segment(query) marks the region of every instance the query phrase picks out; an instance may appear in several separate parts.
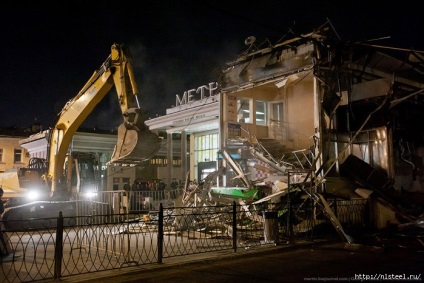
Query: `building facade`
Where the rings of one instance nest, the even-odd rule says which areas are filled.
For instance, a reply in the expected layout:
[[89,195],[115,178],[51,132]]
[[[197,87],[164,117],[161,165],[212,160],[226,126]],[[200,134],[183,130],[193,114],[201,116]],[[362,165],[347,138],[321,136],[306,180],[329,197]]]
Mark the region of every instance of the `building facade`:
[[166,110],[166,115],[148,120],[145,123],[152,132],[161,133],[165,133],[165,143],[161,150],[166,150],[166,169],[157,173],[162,176],[166,176],[166,182],[169,188],[172,179],[180,180],[184,184],[186,180],[195,181],[200,181],[210,173],[216,171],[218,167],[218,151],[220,147],[220,131],[221,101],[219,92],[219,85],[215,82],[213,82],[184,92],[182,96],[176,95],[176,105]]
[[16,136],[0,135],[0,172],[11,170],[16,170],[26,166],[29,160],[29,155],[26,149],[20,145],[20,140],[24,139],[24,136]]
[[[155,157],[140,164],[135,165],[131,164],[110,164],[111,157],[113,153],[116,144],[117,136],[114,132],[98,130],[94,131],[82,129],[75,134],[68,150],[68,155],[71,156],[78,167],[80,173],[77,180],[75,178],[78,174],[73,174],[74,177],[72,181],[73,193],[81,192],[89,188],[106,191],[117,190],[123,190],[127,185],[130,186],[136,181],[143,182],[166,179],[166,145],[166,141],[162,141],[163,145]],[[20,167],[27,167],[30,160],[44,159],[47,160],[48,154],[49,131],[48,130],[26,137],[16,138],[16,143],[26,152],[26,158],[25,162],[20,163]],[[174,172],[179,172],[180,166],[180,159],[178,155],[173,157],[173,163],[176,168]],[[180,140],[174,140],[174,147],[180,148]]]
[[[310,55],[314,50],[313,44],[304,44],[295,51],[288,49],[279,53],[280,59],[285,58],[288,69],[272,69],[265,73],[254,69],[276,56],[271,53],[258,59],[254,58],[245,62],[236,62],[226,70],[220,82],[212,83],[184,92],[183,99],[176,95],[176,106],[167,109],[166,115],[146,121],[146,125],[154,132],[166,132],[169,137],[176,134],[189,137],[186,144],[181,143],[181,154],[186,153],[186,158],[182,157],[182,167],[181,178],[188,176],[187,180],[201,182],[210,174],[216,171],[226,162],[221,151],[224,150],[243,167],[243,171],[254,181],[270,176],[269,172],[258,170],[253,165],[269,166],[251,153],[251,149],[259,144],[266,144],[274,158],[282,159],[284,155],[291,155],[294,150],[307,154],[314,149],[314,135],[317,134],[319,105],[316,100],[316,81],[311,71],[313,64]],[[238,173],[229,168],[221,179],[216,181],[225,186],[243,186],[236,177]],[[248,72],[249,81],[244,81],[238,77],[244,72]],[[168,158],[174,155],[174,151],[167,151]],[[172,168],[168,168],[168,175],[173,176]],[[202,94],[203,89],[208,91],[208,95]]]
[[[73,192],[75,193],[84,187],[95,186],[95,190],[108,190],[108,163],[111,158],[116,142],[116,134],[112,133],[98,132],[98,133],[79,131],[74,135],[67,154],[77,161],[75,164],[79,169],[80,174],[77,179],[73,179]],[[26,138],[19,141],[20,145],[28,151],[28,159],[34,160],[41,159],[47,160],[49,139],[49,130],[44,131]],[[122,189],[124,184],[125,178],[130,178],[133,173],[128,172],[120,181],[120,189]],[[28,163],[22,167],[27,167]]]
[[[378,184],[392,184],[396,191],[423,191],[423,144],[424,132],[420,126],[413,128],[411,121],[422,119],[422,97],[417,95],[424,89],[421,75],[423,67],[416,53],[405,55],[406,50],[400,50],[400,54],[388,54],[373,46],[344,45],[329,25],[321,30],[305,35],[288,39],[260,49],[252,44],[248,46],[247,50],[232,61],[227,63],[216,85],[207,85],[184,92],[182,97],[176,96],[176,106],[168,109],[166,115],[145,122],[152,131],[165,131],[169,134],[189,135],[189,143],[181,145],[183,174],[189,173],[189,180],[201,180],[211,171],[226,164],[222,154],[234,159],[242,168],[243,174],[236,168],[227,168],[224,179],[216,181],[228,186],[242,186],[240,175],[248,176],[249,181],[259,181],[287,168],[302,169],[307,168],[323,178],[351,175],[367,181],[367,176],[358,176],[353,173],[359,170],[350,161],[352,156],[363,161],[375,170],[380,171]],[[212,89],[215,95],[205,96],[201,91]],[[168,151],[168,156],[172,156],[172,151]],[[168,173],[172,176],[170,167]]]
[[0,185],[3,189],[4,193],[4,198],[19,197],[23,195],[17,190],[15,188],[20,186],[17,179],[17,173],[19,169],[27,166],[30,158],[29,153],[26,148],[22,147],[20,143],[21,140],[28,137],[32,133],[39,131],[42,127],[36,122],[29,128],[4,128],[0,129]]

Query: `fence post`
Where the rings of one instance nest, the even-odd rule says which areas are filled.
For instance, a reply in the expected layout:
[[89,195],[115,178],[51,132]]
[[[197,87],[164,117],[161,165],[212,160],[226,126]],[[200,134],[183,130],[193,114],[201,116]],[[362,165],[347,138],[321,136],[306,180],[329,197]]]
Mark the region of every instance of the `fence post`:
[[232,229],[233,247],[235,253],[237,250],[237,221],[236,216],[237,218],[236,207],[236,203],[237,202],[233,201],[233,208],[232,212],[233,216],[232,227],[233,225]]
[[334,200],[334,213],[337,218],[338,216],[338,208],[337,203],[338,201],[336,197]]
[[55,260],[54,271],[54,275],[55,279],[59,279],[61,276],[61,271],[63,252],[63,239],[64,225],[64,221],[62,211],[59,212],[59,216],[57,219],[56,242],[55,249],[54,262]]
[[291,174],[294,173],[289,171],[288,176],[287,198],[287,221],[286,219],[287,225],[287,230],[289,241],[291,244],[293,240],[293,225],[291,220],[292,218],[292,208],[290,196],[291,182]]
[[162,203],[160,203],[159,210],[158,229],[158,263],[161,264],[163,259],[163,207]]

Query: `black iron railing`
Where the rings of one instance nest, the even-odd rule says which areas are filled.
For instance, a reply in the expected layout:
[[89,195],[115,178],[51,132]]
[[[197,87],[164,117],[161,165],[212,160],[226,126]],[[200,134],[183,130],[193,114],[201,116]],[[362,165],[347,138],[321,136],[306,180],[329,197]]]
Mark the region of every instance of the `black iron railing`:
[[[274,211],[264,211],[264,207],[233,205],[202,207],[164,207],[160,205],[158,211],[140,214],[109,214],[66,217],[59,213],[57,217],[23,220],[8,220],[1,232],[10,248],[10,253],[5,252],[0,259],[0,282],[30,282],[52,278],[56,279],[81,274],[149,264],[160,264],[168,258],[172,257],[217,251],[230,250],[237,251],[238,248],[247,248],[263,245],[274,245],[292,240],[306,239],[311,240],[333,233],[333,229],[322,213],[320,206],[306,206],[298,207],[294,203],[290,210],[283,206]],[[341,224],[360,225],[364,215],[365,200],[351,201],[331,200],[333,212],[339,216]]]

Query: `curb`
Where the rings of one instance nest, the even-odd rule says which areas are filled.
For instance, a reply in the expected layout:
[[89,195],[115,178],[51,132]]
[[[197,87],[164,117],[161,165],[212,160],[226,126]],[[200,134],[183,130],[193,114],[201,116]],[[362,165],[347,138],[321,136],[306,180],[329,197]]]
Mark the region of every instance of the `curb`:
[[308,241],[304,240],[286,244],[256,246],[245,248],[240,248],[235,252],[232,250],[227,250],[197,254],[193,254],[166,258],[167,262],[159,264],[157,263],[131,267],[127,267],[124,269],[117,269],[85,274],[69,276],[57,280],[55,279],[44,280],[39,282],[67,282],[71,283],[80,282],[98,282],[105,278],[117,278],[117,279],[123,275],[135,275],[141,272],[153,272],[176,267],[180,267],[213,262],[227,258],[248,257],[259,256],[274,250],[292,250],[326,244],[330,242],[327,240],[318,239],[320,240]]

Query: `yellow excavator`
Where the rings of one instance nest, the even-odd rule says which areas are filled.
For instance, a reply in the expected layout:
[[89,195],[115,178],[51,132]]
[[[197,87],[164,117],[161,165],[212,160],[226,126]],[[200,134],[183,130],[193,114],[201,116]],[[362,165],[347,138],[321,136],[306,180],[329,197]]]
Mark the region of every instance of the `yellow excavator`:
[[[118,137],[114,152],[111,159],[111,163],[136,163],[153,157],[158,149],[159,137],[148,130],[144,123],[143,113],[141,109],[137,98],[138,90],[134,76],[129,49],[123,45],[114,44],[111,48],[111,54],[101,66],[92,76],[77,95],[65,105],[60,114],[54,128],[51,132],[47,174],[43,178],[50,184],[50,190],[53,196],[61,197],[69,193],[70,187],[69,177],[64,175],[64,165],[70,143],[76,131],[106,94],[115,86],[119,104],[124,122],[118,128]],[[68,166],[72,163],[68,161]]]
[[114,43],[111,48],[111,53],[98,70],[96,70],[78,94],[68,102],[57,116],[54,128],[49,130],[49,143],[47,160],[31,162],[27,168],[23,168],[18,172],[20,184],[26,184],[26,188],[32,183],[37,183],[43,187],[45,192],[51,196],[43,200],[66,201],[70,199],[72,188],[71,183],[72,175],[73,157],[68,154],[69,146],[77,130],[89,115],[110,90],[115,87],[121,112],[122,112],[123,122],[118,128],[117,142],[110,161],[112,163],[136,164],[149,159],[155,155],[160,145],[160,140],[158,136],[148,130],[144,123],[144,117],[137,98],[138,90],[134,76],[130,53],[126,46]]

